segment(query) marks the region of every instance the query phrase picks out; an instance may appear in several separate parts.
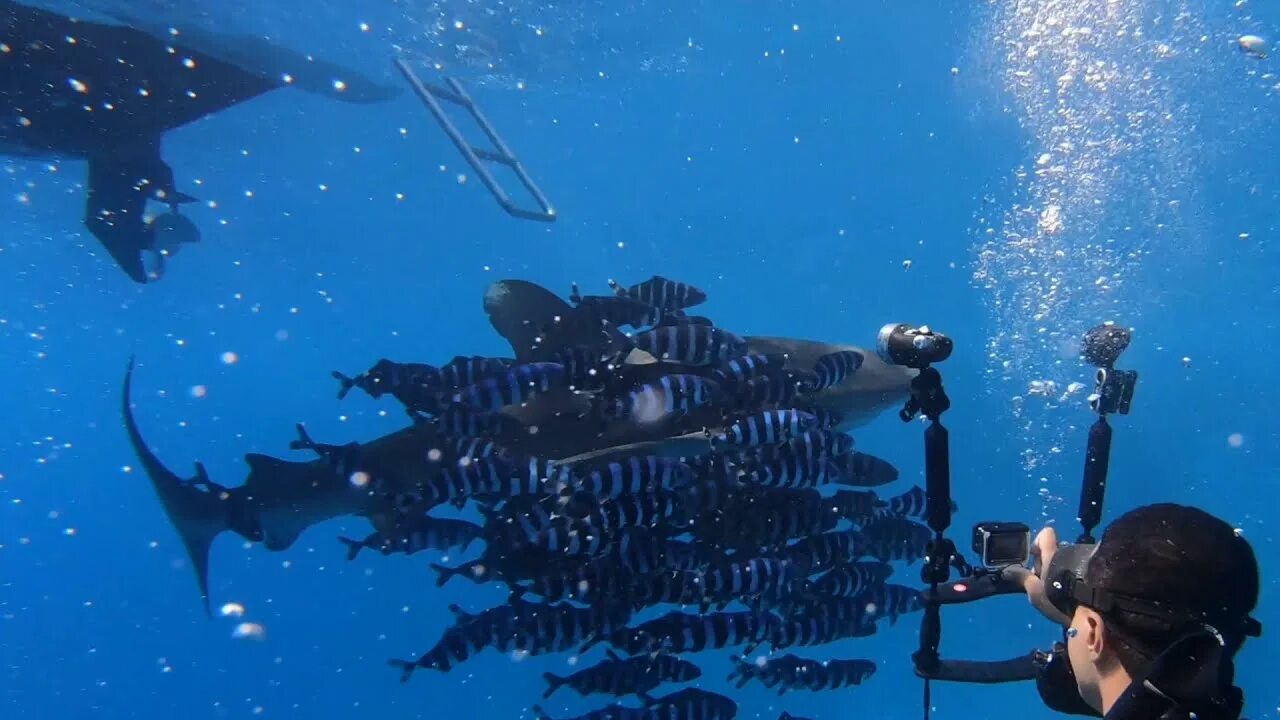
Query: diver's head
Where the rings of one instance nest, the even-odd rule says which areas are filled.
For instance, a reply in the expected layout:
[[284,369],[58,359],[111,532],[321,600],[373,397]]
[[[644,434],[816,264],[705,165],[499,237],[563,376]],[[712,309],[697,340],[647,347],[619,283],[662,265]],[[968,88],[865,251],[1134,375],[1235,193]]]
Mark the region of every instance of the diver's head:
[[1229,524],[1199,509],[1173,504],[1154,504],[1132,510],[1110,524],[1098,545],[1079,544],[1060,548],[1045,571],[1046,594],[1051,603],[1071,620],[1066,639],[1067,654],[1081,697],[1095,710],[1105,713],[1134,680],[1151,680],[1157,672],[1165,676],[1159,680],[1207,697],[1225,690],[1233,683],[1233,658],[1247,636],[1259,634],[1261,628],[1249,615],[1257,604],[1260,575],[1252,548]]

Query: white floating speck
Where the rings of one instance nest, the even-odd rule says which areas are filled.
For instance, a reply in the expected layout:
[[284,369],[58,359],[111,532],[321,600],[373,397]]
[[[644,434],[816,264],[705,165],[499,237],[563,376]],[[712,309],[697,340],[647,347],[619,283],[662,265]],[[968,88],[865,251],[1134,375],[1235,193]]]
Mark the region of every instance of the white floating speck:
[[261,640],[265,638],[265,628],[261,625],[257,623],[245,622],[237,625],[232,632],[232,639],[246,639]]
[[1266,41],[1257,35],[1248,34],[1240,37],[1237,42],[1240,50],[1246,54],[1259,59],[1267,58]]
[[240,617],[244,615],[245,609],[242,604],[235,602],[229,602],[222,605],[219,610],[220,615],[224,617]]

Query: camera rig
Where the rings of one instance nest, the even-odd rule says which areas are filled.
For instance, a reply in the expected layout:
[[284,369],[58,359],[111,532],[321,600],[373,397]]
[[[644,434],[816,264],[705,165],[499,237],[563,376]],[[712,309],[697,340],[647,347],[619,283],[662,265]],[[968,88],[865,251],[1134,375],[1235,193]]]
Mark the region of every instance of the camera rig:
[[[926,521],[934,536],[928,547],[921,576],[927,587],[918,649],[912,655],[916,674],[924,679],[924,717],[929,718],[931,680],[989,684],[1041,679],[1053,652],[1038,650],[1006,660],[992,661],[942,659],[939,650],[941,642],[941,606],[974,602],[991,596],[1024,592],[1020,585],[1005,578],[998,568],[988,566],[986,550],[992,547],[992,540],[1009,539],[1014,532],[1029,541],[1029,530],[1025,525],[1005,523],[980,523],[974,530],[974,545],[983,539],[984,566],[970,567],[946,535],[951,523],[949,434],[940,417],[950,406],[939,371],[933,365],[948,358],[954,345],[950,339],[925,327],[916,328],[900,324],[884,326],[878,338],[879,355],[887,362],[919,369],[900,417],[906,423],[921,414],[930,421],[925,431]],[[1101,520],[1110,455],[1112,430],[1106,416],[1113,413],[1128,414],[1137,377],[1136,371],[1117,370],[1114,365],[1131,340],[1130,331],[1105,323],[1085,333],[1081,356],[1097,368],[1095,388],[1089,399],[1091,408],[1098,416],[1089,431],[1078,514],[1082,529],[1078,542],[1094,542],[1093,531]],[[1005,546],[1004,559],[1020,554]],[[955,569],[960,579],[951,581],[951,569]]]

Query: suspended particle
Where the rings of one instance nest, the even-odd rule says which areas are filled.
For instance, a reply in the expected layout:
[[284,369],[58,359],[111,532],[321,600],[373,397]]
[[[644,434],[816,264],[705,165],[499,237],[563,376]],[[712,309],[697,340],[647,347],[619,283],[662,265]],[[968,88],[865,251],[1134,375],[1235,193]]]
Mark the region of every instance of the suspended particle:
[[1228,436],[1227,441],[1228,446],[1232,448],[1241,448],[1244,442],[1244,438],[1242,434],[1237,432],[1238,433],[1233,433]]
[[249,622],[239,624],[232,630],[232,639],[244,639],[261,640],[265,638],[265,629],[261,624]]
[[204,385],[195,385],[190,388],[190,394],[192,398],[200,399],[207,396],[207,387]]
[[1265,59],[1267,55],[1266,41],[1257,35],[1247,34],[1240,37],[1237,42],[1240,50],[1247,55],[1260,59]]
[[222,363],[226,365],[232,365],[237,363],[239,359],[237,353],[230,351],[226,351],[221,354],[220,358]]
[[220,615],[224,617],[242,617],[246,611],[242,604],[235,602],[229,602],[222,605],[219,610]]

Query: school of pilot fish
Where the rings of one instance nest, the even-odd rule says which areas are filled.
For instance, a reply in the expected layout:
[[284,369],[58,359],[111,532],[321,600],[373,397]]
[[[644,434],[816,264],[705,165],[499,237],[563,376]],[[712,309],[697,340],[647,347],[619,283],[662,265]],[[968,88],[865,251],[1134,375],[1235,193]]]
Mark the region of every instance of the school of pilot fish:
[[[874,634],[878,624],[924,608],[918,588],[892,582],[895,566],[921,559],[932,534],[921,522],[925,496],[920,487],[882,494],[875,489],[897,481],[898,471],[883,459],[858,451],[848,431],[904,398],[912,373],[853,347],[791,339],[742,337],[691,311],[708,297],[691,285],[659,276],[590,296],[574,286],[567,302],[537,285],[514,279],[493,284],[484,300],[493,327],[512,344],[513,357],[458,355],[438,366],[381,359],[358,375],[334,371],[340,399],[357,392],[398,401],[412,422],[404,430],[372,441],[328,444],[314,440],[300,424],[293,449],[315,453],[307,463],[249,454],[250,475],[240,487],[218,485],[197,463],[197,477],[182,480],[164,467],[142,440],[128,397],[133,369],[126,377],[125,420],[135,449],[192,560],[208,608],[209,546],[224,530],[283,551],[309,526],[346,514],[369,518],[372,531],[365,537],[339,537],[349,559],[368,551],[387,556],[439,551],[464,560],[431,563],[437,582],[502,583],[511,592],[506,602],[476,613],[453,606],[454,620],[439,638],[424,638],[420,656],[388,660],[404,682],[420,671],[447,672],[488,649],[522,655],[578,653],[606,645],[602,660],[566,676],[545,673],[547,699],[562,689],[616,700],[578,717],[584,720],[731,720],[739,708],[733,699],[692,686],[655,696],[660,685],[698,681],[705,666],[704,651],[723,650],[723,671],[736,689],[754,681],[779,692],[835,690],[862,684],[876,673],[875,661],[855,657],[818,661],[791,652]],[[769,653],[761,660],[746,659],[758,648]]]

